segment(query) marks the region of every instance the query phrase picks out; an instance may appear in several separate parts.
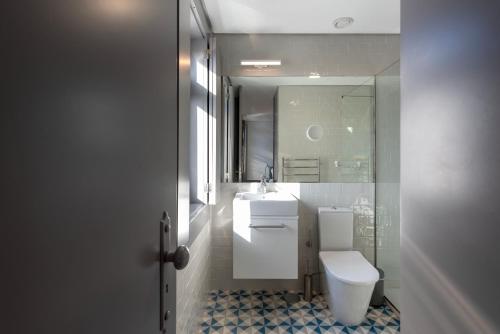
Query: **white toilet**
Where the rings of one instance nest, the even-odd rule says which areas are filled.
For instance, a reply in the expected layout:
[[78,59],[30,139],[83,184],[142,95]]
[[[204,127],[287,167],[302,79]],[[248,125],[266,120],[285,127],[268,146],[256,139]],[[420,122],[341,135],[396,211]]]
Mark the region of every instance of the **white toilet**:
[[319,242],[320,250],[319,254],[322,280],[322,289],[330,309],[337,320],[346,325],[355,325],[360,323],[364,320],[375,284],[379,279],[379,273],[363,256],[360,252],[352,250],[353,244],[353,212],[351,208],[321,207],[318,210]]

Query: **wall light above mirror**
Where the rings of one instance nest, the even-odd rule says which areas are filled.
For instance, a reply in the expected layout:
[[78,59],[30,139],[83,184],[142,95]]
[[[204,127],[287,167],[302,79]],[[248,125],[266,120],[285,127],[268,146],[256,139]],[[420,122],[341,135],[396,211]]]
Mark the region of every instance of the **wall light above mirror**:
[[254,182],[263,179],[276,182],[315,182],[328,183],[373,182],[374,114],[374,76],[321,76],[318,72],[316,76],[261,77],[223,76],[223,114],[222,123],[223,133],[222,150],[223,182]]
[[281,66],[281,60],[241,60],[240,64],[243,66],[253,66],[259,68],[271,66]]

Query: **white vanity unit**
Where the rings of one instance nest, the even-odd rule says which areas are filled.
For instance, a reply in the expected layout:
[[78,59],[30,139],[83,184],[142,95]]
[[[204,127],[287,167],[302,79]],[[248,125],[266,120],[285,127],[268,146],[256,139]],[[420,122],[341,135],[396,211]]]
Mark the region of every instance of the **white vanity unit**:
[[233,201],[233,278],[238,279],[298,279],[298,200],[290,194],[283,192],[269,192],[267,193],[237,193]]

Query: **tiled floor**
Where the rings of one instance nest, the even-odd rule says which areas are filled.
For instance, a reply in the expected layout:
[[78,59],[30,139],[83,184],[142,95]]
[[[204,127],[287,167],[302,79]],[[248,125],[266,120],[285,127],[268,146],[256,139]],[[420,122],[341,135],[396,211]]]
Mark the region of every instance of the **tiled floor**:
[[275,334],[288,333],[299,333],[303,334],[314,333],[400,333],[400,319],[389,307],[369,308],[366,320],[358,326],[345,326],[335,320],[328,308],[326,302],[322,296],[317,296],[309,303],[302,300],[292,305],[288,305],[282,298],[283,292],[254,291],[238,290],[234,291],[214,290],[209,293],[208,302],[203,314],[199,332],[204,334],[213,333],[222,334],[231,333],[243,333],[247,334],[262,333],[271,333]]

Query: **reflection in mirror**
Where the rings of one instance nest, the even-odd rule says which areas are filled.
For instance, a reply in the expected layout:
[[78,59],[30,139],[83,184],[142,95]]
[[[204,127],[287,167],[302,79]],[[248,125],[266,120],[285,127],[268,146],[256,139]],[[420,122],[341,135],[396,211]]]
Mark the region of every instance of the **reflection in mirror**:
[[373,182],[374,120],[374,77],[325,77],[311,76],[309,77],[223,77],[223,156],[223,182],[253,182],[263,179],[276,182],[317,182],[326,183]]

